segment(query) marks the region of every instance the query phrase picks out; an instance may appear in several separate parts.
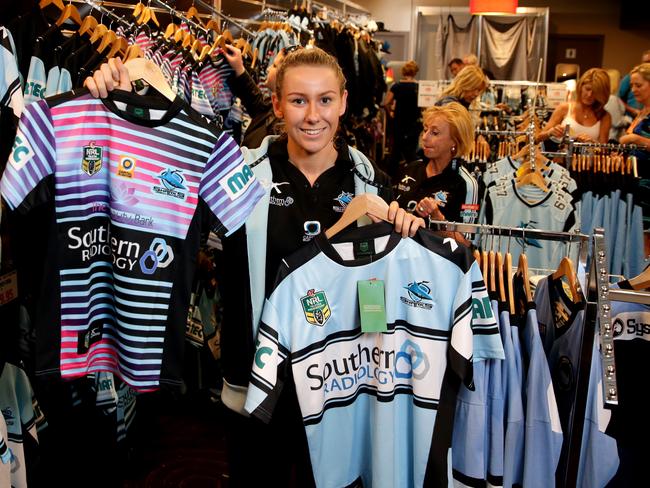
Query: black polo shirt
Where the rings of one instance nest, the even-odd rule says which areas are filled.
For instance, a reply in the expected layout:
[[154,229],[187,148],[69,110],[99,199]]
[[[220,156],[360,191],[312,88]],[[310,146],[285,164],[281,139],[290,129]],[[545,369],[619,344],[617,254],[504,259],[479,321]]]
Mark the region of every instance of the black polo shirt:
[[462,165],[458,159],[454,159],[439,175],[427,177],[426,168],[426,161],[421,160],[410,163],[402,168],[399,176],[395,182],[394,191],[400,206],[413,213],[418,202],[425,197],[430,197],[437,201],[441,212],[448,221],[458,222],[469,221],[466,217],[471,217],[472,221],[477,219],[479,209],[478,200],[478,186],[476,181]]
[[269,205],[266,271],[266,290],[271,290],[281,260],[292,253],[338,221],[350,200],[354,197],[354,180],[353,165],[346,147],[338,148],[338,156],[335,165],[321,174],[312,186],[304,175],[290,162],[285,138],[280,138],[269,146],[268,153],[273,175],[273,179]]

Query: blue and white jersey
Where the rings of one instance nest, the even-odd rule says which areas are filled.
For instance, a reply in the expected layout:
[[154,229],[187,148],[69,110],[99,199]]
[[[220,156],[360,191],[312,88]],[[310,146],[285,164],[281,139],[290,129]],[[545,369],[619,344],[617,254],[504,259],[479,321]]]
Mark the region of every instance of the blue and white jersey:
[[528,358],[527,371],[525,376],[523,392],[525,409],[525,447],[523,477],[522,485],[528,488],[547,488],[554,485],[555,475],[562,449],[563,435],[551,375],[539,333],[536,311],[534,305],[530,305],[526,317],[526,321],[522,333],[522,347],[524,355]]
[[[550,183],[546,192],[531,185],[518,187],[513,179],[502,179],[492,182],[486,191],[486,197],[481,217],[481,223],[517,228],[572,232],[579,227],[579,212],[573,205],[571,195],[562,190],[554,190]],[[525,251],[530,267],[547,269],[556,267],[566,253],[565,244],[557,242],[536,240],[532,235],[522,238],[513,239],[510,248],[513,261],[517,262],[521,252]],[[504,239],[500,251],[505,254],[509,243]]]
[[30,63],[27,79],[25,82],[24,95],[24,104],[26,106],[33,102],[42,100],[45,96],[47,81],[47,77],[45,65],[42,59],[36,56],[32,56]]
[[[421,228],[415,238],[403,239],[386,223],[353,229],[330,242],[322,234],[283,262],[273,293],[266,302],[257,338],[257,346],[245,410],[264,421],[269,421],[287,374],[293,377],[307,435],[315,481],[318,487],[339,487],[361,482],[367,487],[447,486],[447,456],[450,445],[456,395],[460,380],[472,387],[472,360],[504,358],[499,333],[479,269],[468,250],[451,239],[442,239]],[[361,332],[357,298],[357,282],[375,279],[384,281],[387,332],[367,333]],[[355,250],[374,245],[375,255],[361,257]]]
[[22,93],[21,79],[15,54],[15,46],[10,31],[3,26],[0,26],[0,107],[10,107],[18,120],[24,107],[24,101]]

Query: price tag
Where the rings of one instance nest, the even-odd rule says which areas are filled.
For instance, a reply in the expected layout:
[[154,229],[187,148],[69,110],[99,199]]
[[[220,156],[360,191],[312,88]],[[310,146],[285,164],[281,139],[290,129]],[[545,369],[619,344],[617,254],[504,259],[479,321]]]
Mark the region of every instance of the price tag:
[[363,332],[386,332],[387,328],[385,298],[384,283],[382,280],[366,280],[362,281],[358,281],[358,292],[361,327]]
[[18,297],[17,276],[16,271],[12,271],[0,277],[0,306],[4,305],[12,301]]

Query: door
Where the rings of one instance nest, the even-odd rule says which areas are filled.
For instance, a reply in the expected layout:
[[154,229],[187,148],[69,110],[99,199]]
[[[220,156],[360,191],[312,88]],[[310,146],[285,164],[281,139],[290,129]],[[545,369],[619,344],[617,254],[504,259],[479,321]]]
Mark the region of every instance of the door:
[[604,48],[604,35],[593,35],[549,34],[548,57],[546,76],[546,81],[554,81],[555,71],[555,66],[559,63],[578,64],[580,67],[580,74],[593,67],[602,67]]

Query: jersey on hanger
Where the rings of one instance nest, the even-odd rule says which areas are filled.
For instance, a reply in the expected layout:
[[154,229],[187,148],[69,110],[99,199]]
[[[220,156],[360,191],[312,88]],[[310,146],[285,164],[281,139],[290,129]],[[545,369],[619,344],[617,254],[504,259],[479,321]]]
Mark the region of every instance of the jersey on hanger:
[[[451,239],[442,239],[422,229],[414,239],[403,239],[386,224],[354,229],[334,243],[321,236],[283,262],[275,289],[265,304],[245,410],[268,422],[287,375],[293,376],[307,434],[316,484],[325,487],[348,486],[360,479],[366,487],[427,486],[447,485],[446,459],[450,443],[458,378],[471,385],[472,359],[504,358],[499,333],[480,272],[467,249]],[[364,333],[360,330],[357,300],[357,281],[372,279],[384,280],[388,330],[384,333]],[[376,254],[369,256],[366,249],[374,248]]]
[[51,301],[44,305],[37,320],[37,375],[60,372],[65,377],[78,377],[94,371],[113,371],[137,390],[155,389],[161,381],[179,385],[183,337],[195,258],[201,234],[214,224],[229,235],[240,226],[264,192],[232,139],[208,125],[177,97],[173,102],[114,90],[105,101],[92,98],[85,89],[31,104],[23,114],[9,163],[0,184],[1,193],[11,208],[26,211],[54,198],[56,215],[51,229],[44,229],[44,240],[50,239],[48,263],[52,266]]

